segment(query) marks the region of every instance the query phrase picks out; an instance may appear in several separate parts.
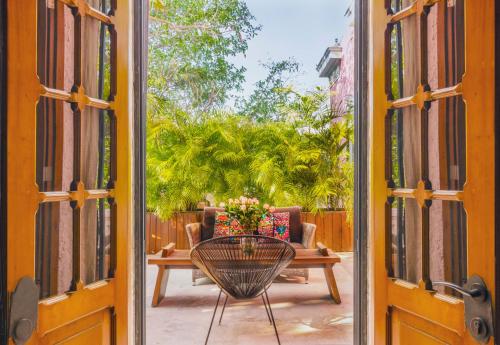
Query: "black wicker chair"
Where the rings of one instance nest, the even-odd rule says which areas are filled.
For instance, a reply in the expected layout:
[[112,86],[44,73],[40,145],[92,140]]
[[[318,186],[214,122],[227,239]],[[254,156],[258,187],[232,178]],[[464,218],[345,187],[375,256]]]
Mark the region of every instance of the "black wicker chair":
[[226,297],[219,321],[220,325],[225,308],[229,296],[239,300],[244,299],[250,299],[262,296],[268,318],[274,329],[279,345],[280,341],[267,291],[272,282],[289,264],[295,258],[295,249],[288,243],[271,237],[243,235],[239,236],[214,238],[200,243],[191,249],[191,258],[194,264],[198,267],[218,285],[221,290],[213,313],[205,344],[207,344],[222,292],[226,293]]

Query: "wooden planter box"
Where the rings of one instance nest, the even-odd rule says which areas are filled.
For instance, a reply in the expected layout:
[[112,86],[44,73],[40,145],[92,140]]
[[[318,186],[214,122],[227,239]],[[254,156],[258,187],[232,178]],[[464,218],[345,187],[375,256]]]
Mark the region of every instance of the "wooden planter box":
[[[157,252],[164,246],[171,242],[175,242],[178,249],[189,249],[188,240],[185,233],[185,225],[194,222],[201,222],[203,211],[195,211],[191,212],[179,212],[174,214],[170,219],[163,221],[153,213],[147,213],[146,218],[146,250],[149,255]],[[346,211],[326,211],[315,215],[308,212],[302,212],[302,221],[315,224],[317,225],[317,229],[315,242],[320,241],[330,248],[335,251],[353,251],[353,233],[350,225],[346,223]]]

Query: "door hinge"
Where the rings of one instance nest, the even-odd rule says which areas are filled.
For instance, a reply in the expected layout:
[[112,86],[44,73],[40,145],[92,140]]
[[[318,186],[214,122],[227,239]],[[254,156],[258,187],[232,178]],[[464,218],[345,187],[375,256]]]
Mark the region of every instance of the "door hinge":
[[10,303],[10,312],[9,335],[16,345],[24,345],[30,338],[37,325],[39,292],[39,288],[35,283],[33,279],[29,277],[22,277],[19,281],[14,292],[11,294]]

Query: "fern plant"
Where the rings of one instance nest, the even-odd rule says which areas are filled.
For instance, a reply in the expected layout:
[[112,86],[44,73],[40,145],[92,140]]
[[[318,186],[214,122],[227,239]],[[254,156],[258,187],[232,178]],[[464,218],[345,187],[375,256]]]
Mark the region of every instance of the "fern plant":
[[218,203],[235,195],[245,195],[259,198],[262,202],[280,206],[301,205],[305,211],[317,212],[323,209],[350,208],[352,189],[352,178],[349,148],[352,141],[352,117],[349,111],[341,114],[327,106],[329,95],[321,90],[303,94],[295,93],[288,105],[280,108],[280,120],[273,120],[257,122],[249,117],[222,111],[205,114],[195,119],[179,110],[172,109],[169,104],[155,104],[149,116],[147,146],[147,201],[149,209],[165,219],[175,211],[194,210],[200,202]]

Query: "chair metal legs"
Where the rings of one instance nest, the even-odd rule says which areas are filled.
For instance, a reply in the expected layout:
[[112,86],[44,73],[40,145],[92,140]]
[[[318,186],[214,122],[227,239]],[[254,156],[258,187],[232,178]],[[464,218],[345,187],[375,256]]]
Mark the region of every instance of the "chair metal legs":
[[269,313],[266,301],[264,297],[264,294],[261,295],[261,296],[265,307],[266,313],[268,317],[269,323],[272,324],[271,318]]
[[218,307],[220,299],[222,292],[222,290],[220,290],[216,304],[214,310],[211,320],[210,326],[208,332],[206,339],[205,344],[206,345],[208,342],[212,327],[213,323]]
[[[267,304],[263,293],[261,296],[263,301],[267,316],[270,324],[272,325],[271,317],[269,313]],[[221,325],[222,318],[224,313],[225,309],[228,299],[228,295],[226,295],[225,302],[224,302],[222,311],[220,317],[219,321],[219,325]]]
[[265,290],[265,296],[267,301],[267,305],[268,305],[271,318],[272,322],[275,332],[277,339],[279,345],[281,345],[281,344],[278,333],[273,314],[271,307],[271,306],[267,292],[267,290]]
[[224,313],[225,309],[228,299],[228,295],[226,293],[226,296],[222,311],[220,317],[219,321],[219,325],[221,325],[222,318]]
[[[265,289],[264,294],[261,295],[270,324],[272,324],[274,328],[276,337],[279,345],[281,344],[274,318],[272,311],[271,306],[267,292]],[[220,290],[214,310],[205,343],[207,345],[213,324],[214,319],[218,308],[222,292],[222,290]],[[219,326],[221,323],[222,319],[228,299],[228,295],[226,295],[225,299],[219,320]]]

